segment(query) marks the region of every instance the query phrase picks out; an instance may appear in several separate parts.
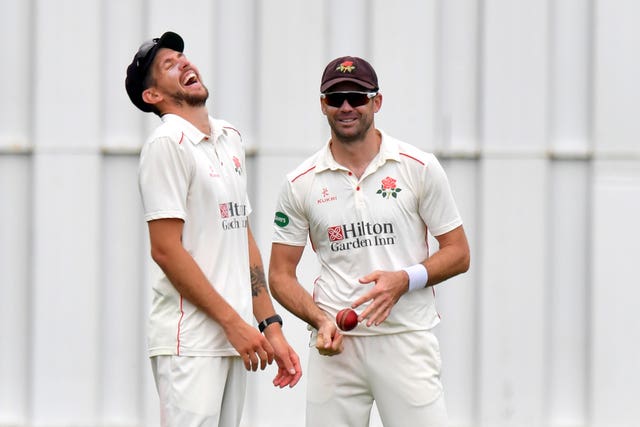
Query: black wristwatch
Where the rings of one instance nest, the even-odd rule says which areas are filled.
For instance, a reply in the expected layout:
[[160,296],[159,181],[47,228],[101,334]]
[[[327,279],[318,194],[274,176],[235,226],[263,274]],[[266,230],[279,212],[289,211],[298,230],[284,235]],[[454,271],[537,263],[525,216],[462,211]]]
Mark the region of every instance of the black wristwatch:
[[264,331],[267,326],[271,324],[276,322],[278,323],[282,326],[283,322],[281,316],[277,314],[274,315],[265,319],[258,324],[258,327],[261,333]]

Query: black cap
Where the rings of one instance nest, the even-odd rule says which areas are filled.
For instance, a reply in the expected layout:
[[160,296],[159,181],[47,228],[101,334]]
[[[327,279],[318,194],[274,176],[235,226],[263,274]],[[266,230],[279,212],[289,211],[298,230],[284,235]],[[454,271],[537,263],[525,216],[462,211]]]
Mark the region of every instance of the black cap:
[[356,83],[369,90],[375,91],[379,91],[377,76],[375,71],[371,65],[365,60],[359,57],[347,56],[343,56],[335,59],[328,64],[325,69],[322,76],[320,89],[321,93],[325,92],[332,86],[340,82],[349,81]]
[[160,38],[156,38],[146,41],[140,46],[131,63],[127,68],[127,75],[125,81],[126,90],[133,104],[141,110],[145,112],[149,112],[153,111],[152,106],[144,102],[142,98],[142,93],[145,89],[144,82],[154,58],[160,48],[168,48],[180,52],[184,52],[184,41],[178,34],[169,31],[164,33]]

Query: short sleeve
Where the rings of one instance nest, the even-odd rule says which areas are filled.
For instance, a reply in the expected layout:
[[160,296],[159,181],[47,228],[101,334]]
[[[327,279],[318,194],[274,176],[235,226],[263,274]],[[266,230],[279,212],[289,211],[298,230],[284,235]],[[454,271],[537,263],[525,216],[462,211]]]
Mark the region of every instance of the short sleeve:
[[462,220],[453,196],[448,179],[444,170],[434,155],[432,155],[424,170],[422,192],[420,199],[419,210],[422,218],[432,235],[437,236],[444,234],[462,225]]
[[296,246],[305,246],[306,244],[309,231],[309,224],[303,209],[301,202],[294,192],[293,186],[291,182],[287,180],[282,187],[277,203],[274,221],[274,232],[272,241],[275,243],[281,243]]
[[174,218],[186,219],[186,209],[190,178],[192,168],[189,159],[189,153],[177,142],[168,137],[160,137],[145,144],[141,154],[139,166],[139,188],[142,200],[145,220],[149,221],[157,219]]

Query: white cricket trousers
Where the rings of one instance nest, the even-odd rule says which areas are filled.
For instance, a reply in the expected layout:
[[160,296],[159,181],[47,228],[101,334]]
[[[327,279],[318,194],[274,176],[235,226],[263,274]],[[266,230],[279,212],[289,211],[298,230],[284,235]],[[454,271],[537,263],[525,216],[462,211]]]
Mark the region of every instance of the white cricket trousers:
[[309,353],[306,427],[369,427],[372,405],[375,400],[384,427],[447,427],[448,419],[440,378],[441,362],[438,340],[431,331],[419,331],[377,336],[344,336],[344,352],[334,356],[321,356],[315,348],[315,337],[318,331],[314,331],[311,340],[312,346]]
[[174,356],[153,356],[150,360],[159,397],[162,427],[238,427],[241,420],[246,390],[246,371],[240,357],[196,357]]

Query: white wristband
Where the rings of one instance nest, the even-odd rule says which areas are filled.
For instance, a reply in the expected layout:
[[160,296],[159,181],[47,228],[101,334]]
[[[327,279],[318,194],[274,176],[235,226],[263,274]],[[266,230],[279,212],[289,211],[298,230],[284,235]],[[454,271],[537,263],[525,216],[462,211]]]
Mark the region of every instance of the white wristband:
[[426,268],[423,264],[419,263],[402,269],[408,274],[409,278],[409,291],[417,290],[418,289],[422,289],[426,286],[428,278],[428,273]]

